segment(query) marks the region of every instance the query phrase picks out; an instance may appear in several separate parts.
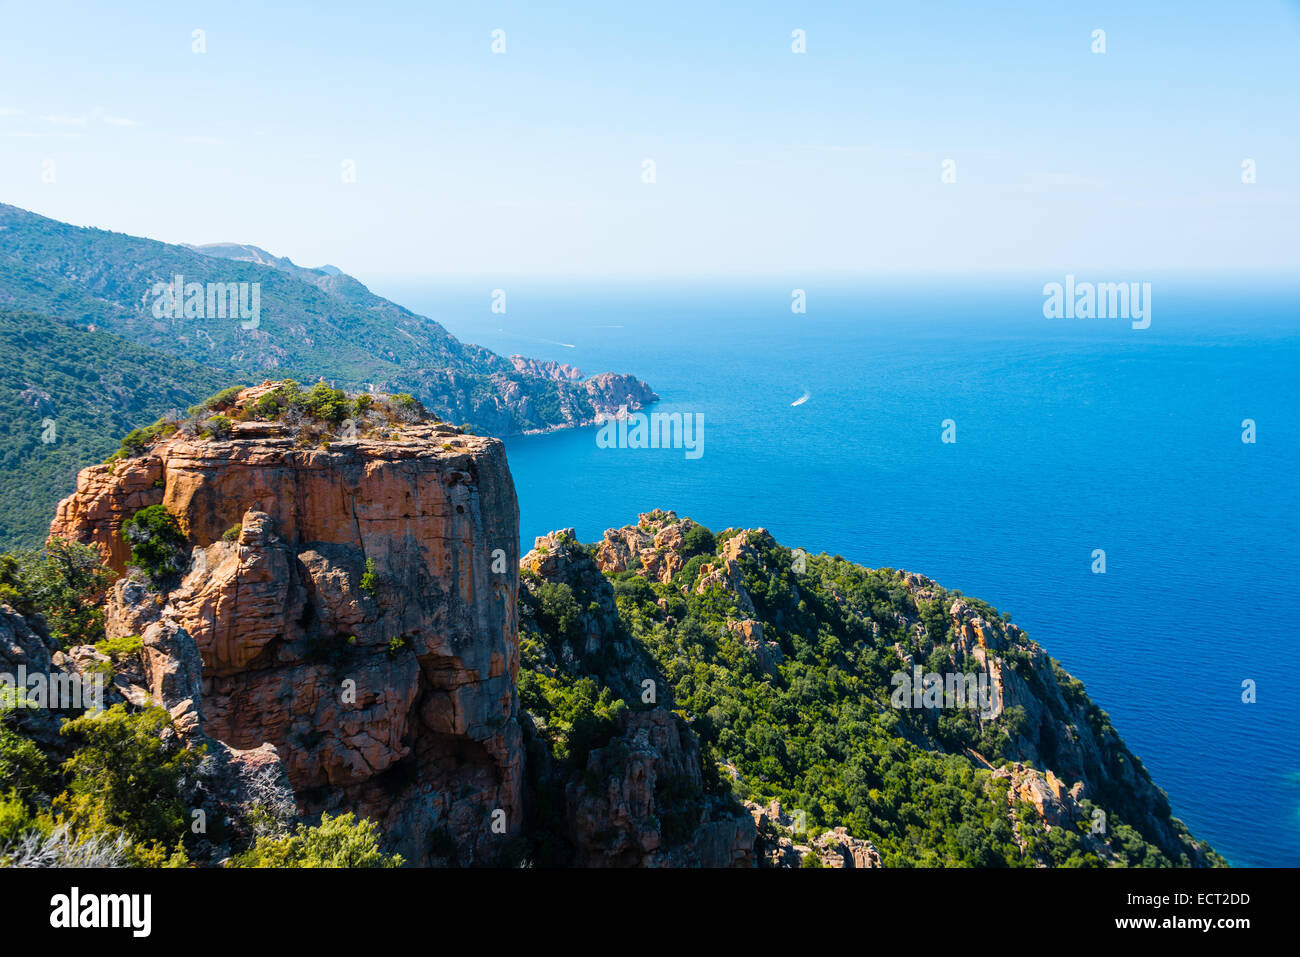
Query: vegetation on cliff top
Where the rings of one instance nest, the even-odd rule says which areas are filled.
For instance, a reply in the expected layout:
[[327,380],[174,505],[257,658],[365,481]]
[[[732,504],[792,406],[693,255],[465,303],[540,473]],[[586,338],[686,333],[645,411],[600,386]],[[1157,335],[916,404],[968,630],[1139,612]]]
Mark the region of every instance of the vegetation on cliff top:
[[247,387],[231,385],[190,408],[185,416],[174,413],[161,417],[150,426],[135,429],[126,435],[108,462],[144,455],[157,440],[176,434],[199,439],[228,439],[235,433],[237,423],[276,423],[302,447],[318,445],[327,449],[333,441],[361,438],[398,438],[404,425],[425,422],[440,423],[411,394],[349,393],[319,380],[306,390],[293,380],[288,379],[260,386],[242,399]]

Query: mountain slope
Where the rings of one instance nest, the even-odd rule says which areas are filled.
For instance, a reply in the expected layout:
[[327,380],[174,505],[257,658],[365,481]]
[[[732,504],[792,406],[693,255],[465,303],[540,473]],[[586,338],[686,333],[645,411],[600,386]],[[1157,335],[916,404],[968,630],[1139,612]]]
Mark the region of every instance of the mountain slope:
[[140,346],[103,331],[91,332],[44,317],[0,310],[0,540],[6,547],[39,545],[46,535],[54,503],[75,488],[77,471],[90,462],[102,461],[119,446],[119,438],[141,423],[151,422],[170,410],[184,410],[229,383],[215,371],[164,352]]
[[[203,247],[174,245],[97,229],[75,227],[0,203],[0,306],[101,329],[142,345],[186,358],[226,373],[227,379],[295,376],[310,382],[320,377],[350,388],[412,393],[437,415],[497,435],[582,425],[623,405],[633,410],[658,399],[648,386],[629,376],[607,374],[575,382],[536,374],[486,349],[460,342],[437,323],[371,293],[363,284],[333,268],[306,269],[252,246],[232,243]],[[158,307],[164,287],[179,275],[185,284],[258,283],[259,305],[255,321],[212,315],[168,315]]]

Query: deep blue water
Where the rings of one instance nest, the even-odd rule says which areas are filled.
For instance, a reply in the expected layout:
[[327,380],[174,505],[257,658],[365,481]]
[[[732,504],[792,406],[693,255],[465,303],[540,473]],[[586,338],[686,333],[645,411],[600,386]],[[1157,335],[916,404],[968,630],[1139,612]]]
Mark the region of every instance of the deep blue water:
[[[731,282],[670,284],[488,283],[475,287],[393,283],[376,290],[445,323],[455,335],[491,348],[569,362],[589,373],[612,370],[637,374],[660,392],[660,410],[704,413],[705,455],[692,462],[679,450],[598,449],[595,428],[507,440],[526,550],[535,535],[571,525],[586,542],[654,507],[672,508],[713,528],[764,526],[786,545],[837,553],[859,563],[920,572],[1004,610],[1081,680],[1170,797],[1176,814],[1236,865],[1300,865],[1300,676],[1296,676],[1300,380],[1300,287],[1280,282],[1169,277],[1153,279],[1151,327],[1134,331],[1126,320],[1044,319],[1041,286],[1061,275],[990,281]],[[489,313],[491,286],[507,288],[508,314]],[[794,286],[808,290],[808,313],[794,316],[788,307]],[[957,443],[939,441],[944,419],[956,420]],[[1090,571],[1095,548],[1106,550],[1107,574]],[[1246,417],[1257,422],[1257,443],[1240,440]],[[1256,682],[1257,703],[1240,700],[1245,679]]]

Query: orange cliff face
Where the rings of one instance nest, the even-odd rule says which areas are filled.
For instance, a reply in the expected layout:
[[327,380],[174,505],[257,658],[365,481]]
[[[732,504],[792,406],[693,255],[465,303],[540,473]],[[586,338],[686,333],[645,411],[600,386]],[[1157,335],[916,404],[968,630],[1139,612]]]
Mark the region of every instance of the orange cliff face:
[[[192,546],[188,570],[178,585],[161,596],[119,581],[106,608],[109,635],[160,635],[191,637],[202,660],[200,700],[192,704],[205,734],[239,749],[275,745],[304,813],[352,809],[379,822],[394,849],[414,864],[432,863],[452,841],[460,864],[497,860],[521,827],[522,748],[515,688],[519,662],[517,627],[518,506],[503,447],[498,440],[461,434],[450,426],[424,421],[401,426],[390,436],[331,441],[329,448],[301,447],[289,428],[266,422],[237,423],[229,439],[202,439],[177,434],[158,442],[142,456],[82,470],[75,493],[60,503],[50,534],[96,545],[114,570],[123,572],[130,553],[120,534],[123,523],[146,505],[163,504]],[[147,656],[155,672],[177,667],[159,650]]]

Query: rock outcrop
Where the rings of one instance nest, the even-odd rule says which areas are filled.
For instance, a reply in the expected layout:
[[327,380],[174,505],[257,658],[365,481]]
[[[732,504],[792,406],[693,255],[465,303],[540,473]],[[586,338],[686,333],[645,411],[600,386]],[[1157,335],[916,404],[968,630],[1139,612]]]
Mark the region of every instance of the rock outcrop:
[[844,826],[826,830],[812,837],[799,833],[805,825],[806,816],[797,811],[789,814],[778,801],[774,800],[765,805],[752,802],[744,802],[757,829],[756,855],[758,866],[768,868],[797,868],[817,865],[833,869],[865,869],[882,867],[881,856],[870,841],[853,837]]
[[752,867],[756,832],[751,819],[743,814],[708,815],[703,799],[699,750],[693,734],[670,711],[655,709],[630,714],[625,730],[607,746],[591,751],[583,776],[570,779],[565,790],[566,812],[577,853],[576,864],[587,867]]
[[552,759],[535,727],[532,734],[532,776],[563,801],[563,839],[572,849],[572,863],[589,867],[753,867],[756,830],[750,816],[728,799],[706,793],[704,760],[697,736],[673,709],[671,687],[646,651],[626,633],[619,619],[612,586],[588,551],[577,543],[572,527],[537,538],[533,549],[520,560],[521,586],[529,599],[545,584],[564,586],[574,598],[578,617],[569,635],[559,637],[554,650],[538,635],[542,669],[575,677],[593,677],[625,701],[637,703],[638,709],[624,713],[618,730],[607,743],[590,751],[582,765],[567,771]]
[[[167,686],[200,683],[188,709],[197,730],[237,751],[275,745],[304,813],[352,810],[379,822],[394,850],[416,865],[434,860],[450,838],[461,864],[497,861],[520,829],[521,742],[517,714],[517,503],[501,443],[426,420],[404,424],[392,435],[335,440],[326,447],[303,447],[287,425],[253,421],[224,441],[179,433],[157,442],[141,456],[83,470],[76,493],[61,503],[50,534],[97,545],[117,572],[128,562],[120,528],[142,506],[161,503],[175,520],[192,551],[180,584],[159,593],[127,580],[114,589],[106,615],[109,633],[143,635],[151,694],[171,701]],[[242,392],[232,413],[267,392],[264,386]],[[183,653],[188,642],[198,654],[192,661]]]
[[595,553],[595,561],[602,572],[611,574],[633,569],[640,570],[648,578],[668,584],[685,563],[682,553],[683,536],[696,524],[689,519],[678,521],[676,513],[656,510],[639,516],[637,524],[618,529],[607,530]]
[[591,403],[595,414],[591,421],[599,421],[622,413],[635,412],[657,402],[659,397],[646,383],[630,375],[606,372],[589,377],[580,383]]
[[511,363],[516,371],[528,375],[556,381],[574,382],[584,379],[583,373],[578,368],[551,360],[540,360],[516,354],[509,357]]
[[644,692],[644,681],[653,680],[658,703],[671,708],[672,702],[668,684],[644,650],[626,634],[619,621],[613,589],[593,559],[578,544],[572,527],[535,538],[534,547],[519,561],[526,588],[534,581],[565,584],[580,599],[575,636],[563,638],[557,650],[557,666],[578,673],[577,661],[590,655],[606,663],[598,675],[601,681],[626,700],[639,700]]

